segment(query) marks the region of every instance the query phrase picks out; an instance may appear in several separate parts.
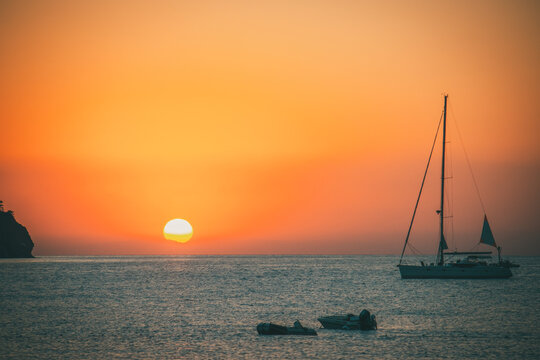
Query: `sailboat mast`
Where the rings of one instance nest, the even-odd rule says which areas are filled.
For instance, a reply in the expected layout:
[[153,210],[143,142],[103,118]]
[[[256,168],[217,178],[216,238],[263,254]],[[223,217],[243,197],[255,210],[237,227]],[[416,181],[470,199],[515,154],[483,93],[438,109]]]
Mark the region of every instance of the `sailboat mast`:
[[444,101],[443,124],[443,128],[442,151],[442,160],[441,183],[441,199],[439,215],[440,215],[440,238],[437,257],[437,264],[442,265],[444,264],[444,250],[446,247],[446,242],[444,238],[444,196],[445,174],[445,155],[446,133],[446,126],[447,104],[447,99],[448,95],[444,95]]

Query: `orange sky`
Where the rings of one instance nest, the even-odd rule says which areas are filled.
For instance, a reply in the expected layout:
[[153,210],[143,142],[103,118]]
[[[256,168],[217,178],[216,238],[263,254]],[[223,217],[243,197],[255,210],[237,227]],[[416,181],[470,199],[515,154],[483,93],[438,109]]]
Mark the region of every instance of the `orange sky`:
[[[508,254],[540,254],[540,227],[536,213],[540,180],[540,111],[537,103],[540,86],[540,7],[536,1],[198,1],[2,1],[0,5],[0,110],[2,145],[0,156],[0,197],[30,231],[37,255],[72,254],[161,254],[400,253],[430,146],[442,107],[442,92],[450,93],[450,121],[457,118],[496,239]],[[455,245],[467,251],[479,236],[482,214],[472,186],[465,172],[454,127],[449,125],[449,135],[454,154],[454,207]],[[415,247],[429,254],[436,251],[439,164],[435,163],[412,242]],[[162,239],[163,224],[176,217],[190,220],[196,234],[188,244],[178,244]]]

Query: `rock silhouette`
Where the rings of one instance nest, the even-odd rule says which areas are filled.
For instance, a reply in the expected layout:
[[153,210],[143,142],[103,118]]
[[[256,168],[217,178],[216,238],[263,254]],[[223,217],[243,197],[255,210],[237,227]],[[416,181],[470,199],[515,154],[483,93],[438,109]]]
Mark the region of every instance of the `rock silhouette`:
[[34,244],[26,228],[15,220],[12,210],[4,211],[0,208],[0,258],[31,258],[34,256],[31,254]]

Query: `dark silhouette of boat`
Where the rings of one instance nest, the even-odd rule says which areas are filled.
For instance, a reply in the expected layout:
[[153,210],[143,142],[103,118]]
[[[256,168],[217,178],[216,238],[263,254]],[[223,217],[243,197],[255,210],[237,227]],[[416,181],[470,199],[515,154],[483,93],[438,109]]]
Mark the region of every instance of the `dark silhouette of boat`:
[[[447,104],[448,95],[444,95],[444,110],[437,130],[420,189],[419,195],[415,206],[398,267],[402,278],[407,279],[413,278],[418,279],[432,278],[465,279],[507,278],[513,276],[510,267],[520,266],[501,259],[501,247],[497,246],[484,209],[484,219],[480,243],[497,248],[498,254],[498,262],[488,262],[490,252],[445,252],[448,248],[445,238],[444,220],[446,215],[445,202],[445,159]],[[420,265],[409,265],[402,263],[404,253],[406,249],[423,188],[435,144],[441,123],[442,119],[442,167],[441,182],[440,209],[436,211],[439,216],[439,234],[436,263],[426,264],[422,261]],[[469,255],[464,259],[460,259],[456,261],[445,261],[445,257],[457,255]],[[478,187],[476,189],[479,197]]]
[[377,330],[377,324],[375,315],[372,315],[368,310],[364,309],[357,317],[353,314],[328,316],[317,318],[324,328],[329,329],[352,330]]
[[305,327],[297,320],[294,323],[293,327],[288,327],[272,323],[261,323],[257,325],[257,331],[259,335],[298,335],[317,336],[317,333],[314,329]]

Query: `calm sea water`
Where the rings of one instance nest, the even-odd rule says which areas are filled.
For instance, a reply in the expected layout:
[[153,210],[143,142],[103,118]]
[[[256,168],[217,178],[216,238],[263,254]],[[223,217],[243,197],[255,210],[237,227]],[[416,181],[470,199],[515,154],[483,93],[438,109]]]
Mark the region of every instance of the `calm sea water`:
[[[522,267],[514,270],[514,278],[498,280],[401,280],[396,266],[397,256],[177,256],[171,257],[42,257],[37,259],[0,261],[0,359],[47,359],[250,358],[461,358],[540,359],[540,257],[515,257]],[[377,315],[380,330],[367,332],[319,329],[318,316],[360,311],[365,307]],[[293,323],[297,318],[306,326],[317,328],[319,337],[258,336],[255,327],[260,322]]]

